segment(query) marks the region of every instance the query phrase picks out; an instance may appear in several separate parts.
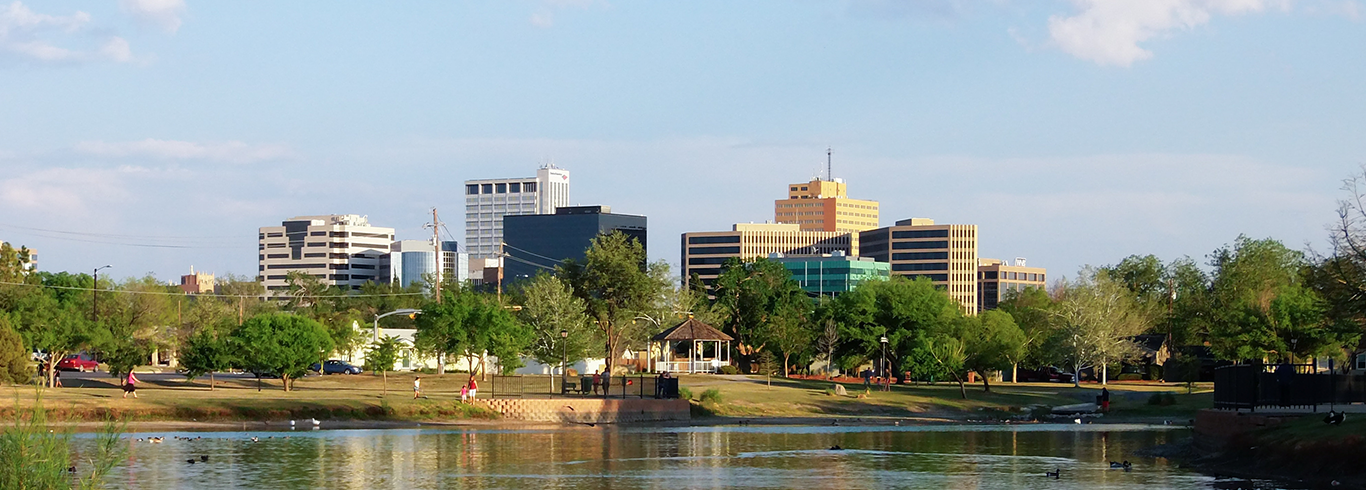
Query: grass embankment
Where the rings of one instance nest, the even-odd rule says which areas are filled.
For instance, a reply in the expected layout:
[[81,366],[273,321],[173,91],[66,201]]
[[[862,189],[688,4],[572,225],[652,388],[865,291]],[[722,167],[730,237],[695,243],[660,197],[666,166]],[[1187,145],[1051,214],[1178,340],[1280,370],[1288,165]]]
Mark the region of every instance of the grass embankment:
[[[866,394],[862,383],[844,383],[848,396],[832,395],[833,381],[772,378],[770,387],[768,378],[755,376],[685,376],[681,384],[691,391],[696,401],[706,390],[716,389],[722,401],[698,401],[696,414],[729,417],[790,417],[795,418],[845,416],[898,418],[939,418],[955,420],[997,420],[1031,415],[1029,407],[1036,407],[1034,415],[1047,412],[1038,408],[1092,402],[1101,389],[1099,384],[1084,384],[1079,388],[1057,383],[993,383],[990,393],[983,392],[980,384],[968,387],[967,399],[963,399],[956,383],[942,383],[931,385],[893,385],[890,392],[878,391],[876,385]],[[1194,394],[1187,394],[1184,385],[1143,382],[1131,383],[1110,383],[1111,411],[1096,421],[1170,421],[1185,424],[1199,409],[1211,407],[1212,399],[1207,385],[1198,387]],[[1171,393],[1162,405],[1149,404],[1149,397],[1161,393]]]
[[[423,375],[422,382],[426,398],[414,400],[411,393],[413,374],[389,374],[388,395],[383,397],[382,377],[367,374],[348,376],[314,376],[296,380],[290,393],[283,391],[279,379],[262,380],[259,392],[256,379],[218,379],[214,390],[210,390],[208,377],[186,382],[183,378],[165,379],[144,379],[138,386],[138,398],[123,398],[117,378],[65,379],[66,387],[41,390],[41,401],[51,419],[58,421],[86,421],[101,420],[108,416],[133,421],[221,422],[253,420],[283,420],[307,418],[330,419],[412,421],[495,418],[496,414],[479,407],[459,402],[459,388],[468,379],[466,374]],[[0,401],[0,412],[6,419],[14,416],[16,403],[26,408],[35,402],[36,387],[15,385]]]
[[[42,390],[42,401],[53,420],[98,421],[108,416],[133,421],[206,422],[271,421],[308,418],[336,420],[414,422],[431,421],[485,421],[498,415],[478,406],[459,403],[459,391],[468,374],[424,375],[421,380],[426,398],[415,400],[411,397],[412,373],[390,373],[387,396],[382,396],[382,378],[368,373],[359,375],[310,376],[296,381],[292,392],[282,391],[279,379],[264,380],[259,392],[256,379],[219,379],[215,390],[210,391],[207,377],[189,381],[177,376],[143,376],[136,399],[123,397],[116,378],[68,379],[64,388]],[[1029,415],[1028,407],[1048,407],[1093,401],[1101,386],[1090,383],[1079,388],[1057,383],[993,384],[991,393],[983,393],[979,385],[968,387],[968,399],[962,399],[955,384],[893,386],[890,392],[873,391],[865,396],[861,382],[844,384],[849,396],[829,396],[832,381],[773,378],[771,387],[764,377],[691,375],[682,378],[680,385],[692,392],[695,400],[708,390],[717,390],[721,400],[698,403],[696,415],[746,418],[777,417],[796,419],[841,417],[896,418],[963,420],[996,420]],[[1110,385],[1113,409],[1100,421],[1173,419],[1185,422],[1198,409],[1210,406],[1209,393],[1186,395],[1183,386],[1118,382]],[[12,417],[16,402],[25,407],[34,402],[35,387],[19,386],[0,399],[0,416]],[[524,384],[528,397],[547,396],[529,393],[550,391],[546,376],[527,376]],[[1162,406],[1148,405],[1148,395],[1157,392],[1173,392],[1175,405]],[[482,383],[481,397],[488,397],[490,384]]]
[[1269,476],[1285,479],[1294,479],[1317,485],[1329,484],[1335,479],[1347,488],[1366,488],[1366,416],[1353,413],[1340,425],[1325,424],[1323,420],[1324,414],[1311,414],[1270,427],[1233,437],[1224,447],[1223,452],[1199,463],[1217,469],[1224,469],[1253,476]]

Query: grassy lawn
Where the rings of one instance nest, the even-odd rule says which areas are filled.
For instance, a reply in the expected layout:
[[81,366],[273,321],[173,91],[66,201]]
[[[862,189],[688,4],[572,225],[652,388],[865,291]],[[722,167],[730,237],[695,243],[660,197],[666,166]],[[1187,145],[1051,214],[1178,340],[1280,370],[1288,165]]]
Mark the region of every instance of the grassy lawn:
[[[836,415],[939,417],[958,419],[985,419],[1022,414],[1028,406],[1054,406],[1091,402],[1100,391],[1099,384],[1083,384],[1080,389],[1067,384],[1049,383],[993,384],[991,393],[984,393],[980,384],[967,386],[967,399],[963,399],[956,383],[942,383],[934,385],[893,385],[891,392],[878,391],[876,386],[866,396],[862,383],[845,383],[848,396],[833,396],[828,391],[836,383],[828,381],[775,378],[771,380],[756,376],[699,376],[683,376],[681,385],[689,389],[697,400],[705,390],[714,389],[720,392],[722,400],[719,404],[707,403],[707,408],[717,415],[744,417],[772,416],[791,417],[814,417]],[[1184,386],[1152,383],[1111,383],[1108,387],[1111,392],[1111,418],[1192,418],[1196,410],[1211,407],[1210,385],[1198,386],[1194,394],[1187,395]],[[1170,392],[1175,403],[1170,405],[1150,405],[1147,400],[1153,393]]]
[[[303,418],[418,421],[492,418],[490,411],[458,402],[460,386],[469,378],[467,374],[423,375],[424,399],[411,399],[412,373],[390,373],[387,396],[382,396],[382,377],[368,374],[313,376],[296,381],[292,392],[283,391],[279,380],[264,380],[259,391],[255,379],[219,380],[215,390],[210,391],[207,377],[188,382],[178,377],[164,381],[147,375],[138,390],[139,398],[122,398],[116,378],[68,379],[64,388],[41,390],[41,402],[54,419],[99,420],[108,414],[131,420],[218,421],[251,420],[283,420]],[[757,376],[688,375],[680,381],[697,398],[711,388],[719,391],[723,402],[704,404],[714,415],[742,417],[815,417],[848,416],[924,417],[983,420],[1022,414],[1027,406],[1056,406],[1092,401],[1101,386],[1090,383],[1079,388],[1057,383],[994,384],[991,393],[983,393],[980,384],[967,386],[968,399],[962,399],[956,384],[893,386],[890,392],[873,391],[864,398],[862,383],[845,383],[848,396],[827,395],[834,382],[777,378],[770,380]],[[1163,418],[1193,417],[1195,409],[1210,407],[1209,386],[1204,386],[1193,395],[1186,395],[1183,386],[1140,383],[1116,383],[1109,385],[1112,395],[1112,412],[1106,417]],[[17,406],[31,406],[40,390],[32,386],[16,386],[0,399],[0,413],[9,417]],[[544,376],[525,376],[526,392],[549,392],[549,380]],[[1176,404],[1166,406],[1148,405],[1149,392],[1174,392]],[[491,389],[488,382],[481,382],[481,397],[487,398]]]

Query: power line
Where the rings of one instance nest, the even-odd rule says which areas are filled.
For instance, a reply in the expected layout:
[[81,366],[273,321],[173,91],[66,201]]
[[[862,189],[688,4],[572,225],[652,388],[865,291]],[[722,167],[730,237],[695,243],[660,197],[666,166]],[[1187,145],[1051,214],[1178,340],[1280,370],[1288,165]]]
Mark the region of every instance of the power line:
[[119,238],[155,239],[216,240],[238,238],[242,238],[238,236],[168,236],[146,235],[130,235],[66,231],[27,227],[0,223],[0,228],[11,228],[21,230],[55,233],[72,235],[96,237]]
[[504,254],[505,258],[528,265],[539,268],[549,270],[555,270],[558,268],[540,264],[516,257],[509,254]]
[[554,263],[560,263],[568,259],[558,259],[538,254],[522,249],[508,245],[504,242],[504,247],[519,251],[529,255],[548,260]]

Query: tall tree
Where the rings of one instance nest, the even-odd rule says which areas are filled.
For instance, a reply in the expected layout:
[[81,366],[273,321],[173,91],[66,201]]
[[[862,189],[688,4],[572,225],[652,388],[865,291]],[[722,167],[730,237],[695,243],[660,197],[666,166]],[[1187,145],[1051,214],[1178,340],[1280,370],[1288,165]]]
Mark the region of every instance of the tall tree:
[[1108,382],[1108,365],[1137,354],[1137,347],[1131,339],[1148,328],[1149,317],[1135,302],[1131,291],[1105,274],[1092,269],[1083,269],[1077,278],[1065,285],[1053,311],[1056,330],[1048,342],[1057,360],[1073,366],[1075,370],[1074,385],[1079,383],[1081,370],[1092,366],[1099,371],[1102,385]]
[[[523,307],[516,316],[531,329],[533,337],[530,347],[530,355],[539,362],[546,365],[556,365],[562,362],[573,363],[587,357],[589,349],[596,343],[596,331],[589,323],[583,300],[575,296],[571,287],[556,277],[545,273],[541,273],[525,283],[521,291]],[[550,379],[553,392],[554,377]]]
[[230,345],[240,358],[244,369],[259,373],[276,373],[282,378],[284,391],[292,391],[291,380],[303,376],[311,364],[320,363],[326,354],[333,349],[333,343],[326,330],[321,324],[304,316],[277,313],[258,315],[248,319],[234,330],[231,336]]
[[763,344],[772,347],[783,362],[782,373],[783,377],[790,377],[790,366],[794,357],[800,359],[810,352],[812,342],[815,337],[809,309],[809,301],[786,304],[772,314],[770,318],[758,333],[757,337],[761,339]]
[[1021,349],[1007,352],[1007,358],[1010,363],[1012,383],[1018,383],[1018,366],[1024,362],[1043,363],[1044,359],[1040,358],[1040,344],[1052,335],[1053,329],[1053,301],[1044,290],[1037,288],[1026,288],[1022,290],[1014,290],[1007,292],[1005,299],[1000,302],[998,309],[1009,314],[1021,331],[1023,342]]
[[573,260],[563,261],[556,274],[572,285],[577,296],[584,300],[586,312],[599,332],[607,369],[610,373],[627,347],[643,345],[654,325],[636,320],[640,312],[650,309],[670,286],[667,264],[663,262],[647,263],[644,248],[639,242],[618,231],[594,238],[582,263]]
[[881,336],[888,338],[888,358],[893,363],[892,371],[897,378],[904,378],[904,372],[915,370],[902,365],[903,361],[914,358],[911,353],[921,344],[920,340],[929,332],[939,332],[962,315],[958,304],[926,278],[910,280],[898,276],[885,281],[873,281],[862,283],[852,291],[841,295],[831,303],[833,316],[842,329],[840,355],[845,361],[842,365],[847,369],[867,359],[879,359],[882,351]]
[[784,315],[801,317],[812,307],[811,302],[798,283],[791,278],[791,273],[781,263],[762,258],[745,261],[730,259],[724,264],[720,275],[714,283],[715,304],[721,315],[722,330],[735,338],[736,359],[746,373],[750,371],[749,365],[757,360],[757,356],[765,347],[763,332],[778,322],[790,322],[790,319],[780,319]]
[[0,310],[0,382],[7,382],[17,384],[24,384],[29,383],[32,375],[29,365],[30,352],[24,346],[22,337],[12,328],[10,322],[4,312]]
[[234,349],[230,344],[225,333],[221,333],[212,329],[207,328],[198,331],[187,339],[181,360],[187,379],[192,379],[208,374],[210,382],[210,391],[215,390],[214,373],[230,369],[236,361],[234,354]]
[[982,377],[984,390],[990,392],[989,379],[991,373],[1013,367],[1012,360],[1022,358],[1026,344],[1026,335],[1016,324],[1010,314],[996,310],[988,310],[975,317],[967,317],[960,323],[964,326],[959,335],[964,344],[966,355],[963,364],[966,369],[973,371]]

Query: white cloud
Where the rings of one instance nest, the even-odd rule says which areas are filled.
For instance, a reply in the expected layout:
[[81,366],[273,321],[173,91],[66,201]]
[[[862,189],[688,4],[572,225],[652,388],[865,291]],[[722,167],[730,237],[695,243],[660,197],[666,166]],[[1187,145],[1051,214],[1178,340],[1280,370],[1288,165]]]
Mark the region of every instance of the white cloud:
[[136,168],[104,169],[69,168],[49,168],[26,174],[0,180],[0,201],[6,208],[37,211],[50,215],[84,216],[105,204],[123,201],[131,196],[126,189],[123,178],[126,174],[138,172]]
[[76,151],[91,155],[106,157],[146,157],[165,160],[204,160],[231,163],[247,163],[284,158],[293,154],[287,147],[280,145],[252,145],[238,141],[232,141],[217,143],[199,143],[186,141],[166,140],[148,138],[140,141],[118,142],[88,141],[78,143],[75,147]]
[[175,33],[182,24],[182,17],[186,10],[186,5],[183,0],[120,0],[121,8],[141,23],[152,25],[160,28],[170,33]]
[[0,54],[8,54],[22,59],[50,63],[66,63],[105,60],[120,62],[135,61],[126,39],[118,37],[106,37],[99,47],[87,49],[62,46],[62,44],[89,42],[79,33],[86,31],[93,18],[87,13],[80,11],[65,16],[37,13],[18,0],[0,8]]
[[1135,62],[1151,58],[1153,53],[1139,45],[1145,41],[1177,31],[1193,29],[1207,23],[1216,15],[1233,15],[1261,12],[1270,8],[1288,9],[1290,0],[1071,0],[1078,12],[1072,16],[1051,15],[1048,24],[1051,42],[1061,50],[1076,57],[1103,65],[1128,67]]
[[568,8],[575,8],[585,10],[597,4],[601,4],[605,5],[606,1],[594,0],[542,0],[540,6],[531,15],[529,20],[533,26],[544,28],[554,27],[555,21],[555,11],[562,10]]

